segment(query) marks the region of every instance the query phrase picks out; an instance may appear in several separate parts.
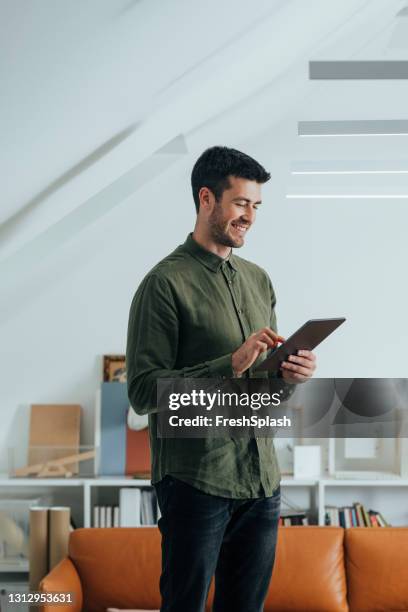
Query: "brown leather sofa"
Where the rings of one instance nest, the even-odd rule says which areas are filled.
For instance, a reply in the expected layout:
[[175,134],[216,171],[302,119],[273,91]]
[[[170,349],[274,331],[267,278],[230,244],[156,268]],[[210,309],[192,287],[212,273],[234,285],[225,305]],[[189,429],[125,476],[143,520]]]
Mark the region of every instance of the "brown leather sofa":
[[[349,528],[309,526],[279,527],[275,566],[264,610],[268,612],[344,612],[408,611],[408,528]],[[160,535],[157,528],[120,528],[98,529],[76,529],[71,534],[69,544],[69,557],[60,562],[41,582],[40,590],[44,592],[75,592],[75,605],[43,606],[43,612],[105,612],[108,607],[127,609],[160,609],[160,596],[158,586],[160,571]],[[207,610],[211,609],[213,585],[209,595]]]

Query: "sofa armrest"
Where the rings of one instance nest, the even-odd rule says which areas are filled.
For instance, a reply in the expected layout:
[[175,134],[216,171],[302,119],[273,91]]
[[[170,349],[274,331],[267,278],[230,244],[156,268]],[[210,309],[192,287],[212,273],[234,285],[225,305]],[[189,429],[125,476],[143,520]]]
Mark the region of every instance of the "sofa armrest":
[[39,586],[39,590],[44,593],[54,592],[63,593],[72,593],[73,603],[65,605],[59,604],[46,604],[40,608],[40,612],[81,612],[83,603],[83,597],[82,588],[79,576],[72,561],[68,557],[65,558],[52,569],[51,572],[42,579]]

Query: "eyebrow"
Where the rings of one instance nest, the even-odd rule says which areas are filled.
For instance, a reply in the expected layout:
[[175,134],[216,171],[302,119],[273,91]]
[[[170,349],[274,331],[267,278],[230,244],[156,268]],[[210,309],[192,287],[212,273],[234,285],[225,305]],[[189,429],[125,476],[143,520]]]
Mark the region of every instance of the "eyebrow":
[[[251,200],[247,198],[243,197],[236,197],[231,201],[242,200],[240,201],[245,201],[247,203],[251,203]],[[262,201],[258,201],[253,203],[256,205],[258,205],[262,204]]]

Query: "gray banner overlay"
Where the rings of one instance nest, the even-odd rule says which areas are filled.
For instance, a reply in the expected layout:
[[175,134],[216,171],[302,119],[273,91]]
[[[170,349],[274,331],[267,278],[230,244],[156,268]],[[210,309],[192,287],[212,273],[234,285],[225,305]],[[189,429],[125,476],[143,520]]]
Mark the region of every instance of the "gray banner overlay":
[[287,385],[280,379],[179,379],[161,379],[157,381],[157,436],[162,438],[261,437],[351,438],[385,438],[408,437],[408,379],[373,378],[337,379],[331,378],[313,379],[300,385]]

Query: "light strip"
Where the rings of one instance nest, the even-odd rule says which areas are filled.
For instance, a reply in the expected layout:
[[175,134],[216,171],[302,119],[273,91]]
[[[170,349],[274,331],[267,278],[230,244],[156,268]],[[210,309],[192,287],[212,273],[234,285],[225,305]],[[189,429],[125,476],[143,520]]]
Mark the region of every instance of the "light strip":
[[290,165],[290,171],[291,175],[370,175],[376,174],[380,175],[395,174],[408,174],[408,159],[403,158],[399,159],[297,159],[292,161]]
[[371,119],[367,120],[330,120],[298,121],[298,135],[311,137],[332,136],[383,136],[408,135],[408,121],[404,119],[394,119],[374,120]]
[[350,194],[341,194],[337,195],[333,194],[318,194],[314,195],[310,194],[287,194],[285,199],[408,199],[408,194],[406,195],[399,194],[385,195],[374,194],[370,195],[364,194],[358,194],[354,195]]
[[312,80],[375,80],[408,79],[408,61],[402,60],[387,60],[383,61],[371,60],[365,60],[361,61],[355,60],[337,61],[328,60],[330,61],[309,61],[309,78]]
[[342,137],[365,136],[363,137],[372,136],[408,136],[408,129],[407,132],[391,133],[366,133],[362,132],[356,133],[346,133],[342,134],[336,133],[314,134],[298,134],[299,137],[304,137],[308,138],[319,137],[317,138],[326,137]]
[[347,175],[370,174],[408,174],[408,170],[355,170],[333,171],[329,170],[319,171],[312,171],[307,170],[303,171],[291,171],[291,175]]

